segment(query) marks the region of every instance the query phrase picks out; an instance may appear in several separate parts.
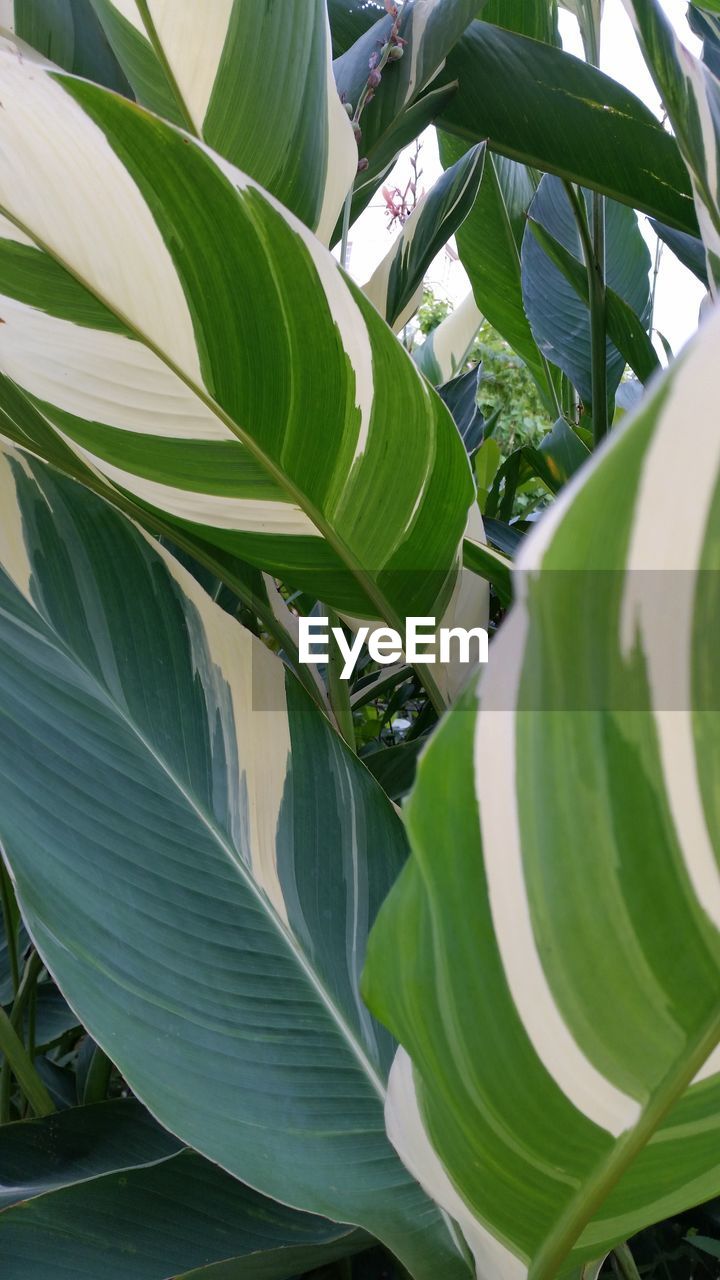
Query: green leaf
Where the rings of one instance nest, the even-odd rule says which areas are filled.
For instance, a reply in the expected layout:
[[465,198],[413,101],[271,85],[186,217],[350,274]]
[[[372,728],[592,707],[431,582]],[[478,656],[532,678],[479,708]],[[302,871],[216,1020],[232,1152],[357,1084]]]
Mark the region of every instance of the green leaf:
[[720,81],[710,68],[687,50],[678,39],[670,22],[655,0],[624,0],[648,66],[663,101],[692,181],[698,223],[706,251],[711,290],[718,294],[720,286]]
[[653,229],[657,235],[672,251],[683,265],[687,267],[707,288],[708,284],[707,262],[704,247],[702,240],[695,236],[691,236],[664,225],[655,220],[650,220]]
[[368,929],[405,856],[402,829],[387,799],[278,659],[216,605],[174,559],[101,499],[37,461],[8,451],[1,454],[0,695],[0,834],[28,931],[70,1005],[133,1090],[161,1123],[207,1157],[274,1199],[365,1227],[395,1251],[418,1280],[442,1270],[459,1279],[465,1269],[435,1211],[399,1164],[384,1134],[382,1114],[391,1041],[365,1011],[356,988]]
[[[548,253],[534,226],[527,227],[522,250],[522,279],[525,308],[536,339],[544,355],[567,374],[587,407],[592,403],[591,352],[591,325],[587,297],[578,292],[576,271],[572,282],[554,256]],[[621,322],[624,345],[640,351],[646,377],[652,364],[651,343],[640,339],[650,314],[650,254],[632,210],[613,201],[605,201],[606,248],[605,277],[608,288],[618,296],[618,305],[608,304],[608,314],[612,309],[614,322]],[[573,260],[588,281],[579,232],[566,190],[559,178],[545,174],[529,210],[529,217],[559,244],[565,266],[570,269]],[[628,357],[608,338],[606,345],[608,400],[612,403]],[[583,197],[588,208],[591,196],[586,192]],[[640,318],[632,324],[632,314]]]
[[50,1273],[59,1280],[93,1280],[100,1275],[110,1280],[160,1280],[218,1262],[233,1266],[247,1280],[286,1280],[286,1276],[362,1249],[366,1239],[361,1232],[287,1208],[256,1193],[192,1152],[178,1150],[178,1142],[156,1126],[138,1104],[124,1100],[66,1111],[43,1121],[22,1122],[3,1127],[0,1137],[4,1176],[14,1182],[18,1203],[0,1213],[0,1243],[6,1280],[45,1280]]
[[[478,308],[528,366],[548,406],[555,409],[556,404],[551,372],[535,341],[523,306],[520,253],[527,212],[537,187],[537,177],[525,167],[499,156],[487,155],[479,195],[472,211],[458,232],[457,242],[460,259],[468,274]],[[467,143],[441,131],[438,135],[442,163],[448,164],[464,153]]]
[[[77,1107],[57,1113],[47,1118],[13,1123],[0,1127],[0,1159],[3,1171],[3,1184],[0,1190],[0,1209],[5,1210],[15,1204],[23,1206],[28,1201],[68,1187],[77,1187],[105,1174],[159,1163],[181,1152],[183,1144],[159,1126],[139,1103],[132,1099],[118,1099],[87,1107]],[[0,1232],[7,1220],[0,1213]]]
[[716,1258],[720,1258],[720,1241],[716,1239],[698,1234],[694,1234],[683,1238],[700,1251]]
[[689,181],[676,143],[644,104],[630,92],[585,62],[550,46],[481,22],[474,22],[448,58],[441,82],[459,80],[459,88],[442,117],[442,127],[470,142],[487,139],[489,148],[532,167],[551,172],[628,204],[690,234],[698,234]]
[[[487,672],[443,722],[423,756],[406,814],[414,854],[380,914],[370,945],[364,988],[372,1007],[404,1044],[391,1077],[387,1116],[390,1134],[408,1164],[460,1223],[483,1274],[550,1280],[596,1257],[645,1226],[718,1194],[717,1120],[720,1085],[720,916],[719,699],[716,629],[720,562],[720,439],[716,427],[714,370],[720,343],[720,312],[714,311],[677,360],[525,540],[515,584],[518,602],[492,645]],[[693,425],[693,451],[677,448],[689,420]]]
[[404,225],[400,234],[362,290],[395,331],[400,331],[416,311],[421,302],[424,276],[434,259],[470,212],[475,201],[482,177],[485,154],[484,144],[472,148],[454,165],[445,171],[418,203]]
[[357,157],[352,131],[332,80],[330,38],[325,0],[286,0],[281,6],[248,0],[215,0],[209,5],[170,6],[156,0],[91,0],[139,102],[196,135],[271,192],[327,242],[355,173]]
[[[474,489],[465,452],[444,406],[426,387],[380,317],[311,234],[251,181],[180,132],[135,106],[84,81],[45,73],[9,52],[0,52],[1,138],[5,157],[0,184],[0,205],[8,216],[0,225],[0,317],[3,321],[0,370],[22,387],[75,453],[133,499],[230,556],[237,556],[345,611],[399,621],[400,610],[423,615],[446,593]],[[367,494],[392,487],[394,501],[383,522],[375,520]],[[77,161],[75,180],[69,183],[61,152],[70,147]],[[27,129],[25,111],[43,113],[44,131]]]
[[[608,335],[617,351],[643,384],[661,366],[643,322],[623,298],[610,287],[606,285],[605,296],[605,316]],[[547,256],[561,272],[578,297],[589,305],[589,292],[587,271],[584,265],[539,222],[529,217],[528,227]]]
[[387,15],[383,0],[328,0],[328,12],[332,35],[333,56],[337,58],[343,53],[373,25]]
[[484,511],[484,504],[502,460],[500,445],[493,437],[488,437],[481,444],[474,458],[474,466],[478,490],[478,499],[481,511]]
[[484,418],[478,404],[478,393],[482,375],[482,364],[479,363],[464,373],[458,375],[438,388],[438,393],[450,411],[469,455],[473,455],[481,444],[484,426]]
[[386,794],[394,801],[398,801],[404,797],[411,788],[415,777],[418,756],[426,742],[425,738],[420,737],[375,751],[363,756],[363,762],[382,787]]
[[2,25],[44,56],[63,69],[101,84],[120,93],[131,96],[130,86],[115,57],[93,10],[92,0],[9,0],[3,9]]
[[507,608],[512,601],[513,593],[511,574],[511,562],[504,554],[493,547],[466,539],[464,546],[464,565],[493,585],[502,605]]

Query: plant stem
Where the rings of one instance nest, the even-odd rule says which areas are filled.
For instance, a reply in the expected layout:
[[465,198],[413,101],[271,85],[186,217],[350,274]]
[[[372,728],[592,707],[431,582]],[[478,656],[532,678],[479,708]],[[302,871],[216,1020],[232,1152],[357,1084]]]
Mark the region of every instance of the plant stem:
[[113,1064],[101,1048],[96,1046],[93,1053],[85,1082],[82,1100],[84,1104],[90,1104],[102,1101],[106,1098],[113,1067]]
[[617,1269],[619,1276],[624,1280],[640,1280],[640,1276],[632,1254],[627,1243],[623,1243],[615,1247],[612,1254],[613,1262]]
[[[0,1051],[4,1057],[3,1072],[3,1082],[10,1072],[14,1074],[20,1088],[38,1117],[54,1113],[55,1107],[51,1098],[34,1065],[5,1010],[0,1007]],[[9,1116],[0,1114],[0,1123],[5,1123]]]
[[[596,446],[608,431],[608,418],[606,368],[606,341],[604,255],[604,200],[594,192],[592,198],[593,233],[591,238],[584,198],[571,182],[563,181],[575,219],[582,247],[588,278],[591,332],[591,372],[593,433]],[[602,256],[600,260],[597,256],[598,250]]]
[[0,856],[0,898],[2,905],[2,912],[3,924],[8,953],[11,977],[14,995],[17,996],[20,984],[19,963],[16,930],[16,914],[13,910],[14,897],[10,880],[7,870]]
[[10,1016],[11,1022],[17,1032],[21,1027],[24,1010],[32,993],[36,990],[37,981],[43,969],[43,963],[37,952],[33,949],[26,963],[18,991],[12,1007]]

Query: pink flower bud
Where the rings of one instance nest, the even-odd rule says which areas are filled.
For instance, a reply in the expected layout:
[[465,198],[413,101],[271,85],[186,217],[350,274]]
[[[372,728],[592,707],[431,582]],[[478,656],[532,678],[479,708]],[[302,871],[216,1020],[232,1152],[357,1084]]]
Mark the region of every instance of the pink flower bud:
[[377,88],[381,82],[382,77],[380,72],[373,69],[368,77],[367,83],[370,88],[373,89]]
[[369,168],[369,161],[367,157],[363,157],[358,161],[357,172],[361,173],[365,171]]

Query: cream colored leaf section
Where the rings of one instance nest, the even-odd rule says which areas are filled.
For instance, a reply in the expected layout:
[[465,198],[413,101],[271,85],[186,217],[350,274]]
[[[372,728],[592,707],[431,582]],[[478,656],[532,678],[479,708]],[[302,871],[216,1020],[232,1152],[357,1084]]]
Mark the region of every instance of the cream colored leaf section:
[[136,498],[176,518],[218,529],[294,537],[321,537],[319,531],[300,508],[288,502],[219,495],[184,489],[142,477],[111,464],[78,445],[63,433],[58,432],[68,446],[115,485],[125,490]]
[[202,383],[198,354],[189,309],[169,251],[141,193],[102,132],[55,78],[41,71],[5,43],[0,50],[0,142],[0,212],[46,247],[131,325],[166,353],[189,376]]
[[517,601],[502,630],[502,652],[489,665],[479,686],[481,705],[477,719],[474,749],[476,792],[489,897],[495,934],[509,988],[528,1037],[546,1070],[574,1107],[596,1124],[617,1137],[636,1123],[641,1110],[638,1101],[619,1089],[594,1066],[576,1042],[556,1002],[543,967],[533,928],[523,866],[516,774],[517,704],[529,623],[525,589],[520,572],[515,574]]
[[[657,425],[643,464],[627,558],[620,641],[626,659],[638,644],[645,655],[667,797],[687,871],[697,899],[716,928],[720,928],[720,871],[707,823],[699,783],[693,724],[693,679],[694,601],[704,540],[720,473],[720,445],[713,374],[720,348],[720,308],[716,307],[702,324],[697,337],[675,369],[666,398],[659,407]],[[660,564],[673,580],[673,628],[667,628],[667,598],[658,588],[654,571]],[[668,520],[678,492],[693,493],[681,522]],[[678,451],[677,440],[688,422],[693,423],[693,450]],[[698,455],[704,460],[701,469],[697,465]]]
[[79,418],[131,432],[178,439],[214,441],[233,439],[231,432],[170,368],[142,343],[121,334],[81,326],[46,313],[5,296],[0,296],[0,370],[33,396]]
[[484,318],[477,306],[471,291],[457,307],[431,333],[426,340],[432,342],[433,355],[440,371],[439,381],[443,383],[450,380],[463,366]]
[[211,734],[217,719],[222,726],[232,840],[279,917],[287,926],[287,913],[277,867],[277,834],[286,787],[291,748],[283,664],[265,646],[210,600],[202,588],[167,552],[160,550],[170,573],[178,581],[183,593],[194,661],[207,700]]
[[[144,35],[146,35],[145,27],[137,5],[134,0],[111,0],[112,5],[119,14],[138,31]],[[209,1],[214,4],[214,0]]]
[[509,1250],[483,1226],[451,1181],[431,1142],[423,1120],[417,1094],[412,1063],[406,1051],[400,1047],[396,1054],[390,1074],[385,1109],[385,1117],[388,1136],[405,1166],[429,1196],[457,1223],[474,1258],[478,1280],[526,1280],[527,1268],[523,1260]]
[[357,172],[358,150],[351,124],[339,97],[333,73],[332,63],[330,26],[326,16],[325,27],[327,115],[328,129],[327,161],[322,205],[315,230],[318,239],[325,245],[329,244],[348,193],[351,189]]
[[[212,95],[227,36],[235,0],[206,0],[205,4],[197,0],[148,0],[148,10],[167,61],[191,119],[195,125],[198,135],[202,135],[204,122]],[[236,73],[243,74],[240,65]]]
[[13,472],[13,466],[28,469],[20,453],[9,454],[6,449],[0,448],[0,546],[2,550],[2,568],[10,577],[27,601],[32,601],[31,587],[32,567],[26,544],[22,514],[17,499],[16,481]]

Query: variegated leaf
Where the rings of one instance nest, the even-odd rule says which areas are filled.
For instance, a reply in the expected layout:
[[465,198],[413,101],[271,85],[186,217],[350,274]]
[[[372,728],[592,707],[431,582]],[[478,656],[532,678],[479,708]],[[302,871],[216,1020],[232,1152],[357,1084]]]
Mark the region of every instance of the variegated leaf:
[[475,201],[482,177],[485,154],[484,143],[472,148],[454,165],[443,173],[430,190],[421,198],[403,227],[401,233],[362,290],[395,331],[399,332],[414,314],[421,302],[424,276],[433,260],[468,215]]
[[327,242],[356,171],[357,151],[350,124],[340,101],[332,74],[330,36],[325,0],[283,0],[282,5],[262,0],[215,0],[203,5],[194,0],[92,0],[96,12],[139,101],[198,137],[270,191]]
[[649,68],[665,106],[691,179],[698,222],[705,246],[711,290],[716,294],[720,291],[720,82],[708,65],[697,58],[683,46],[657,0],[624,0]]
[[[470,469],[450,416],[416,371],[377,313],[307,229],[243,174],[177,129],[94,85],[46,70],[10,50],[0,53],[0,144],[4,156],[0,182],[0,371],[22,387],[71,448],[119,489],[216,547],[304,587],[334,606],[392,619],[431,611],[447,589],[472,496]],[[393,501],[382,521],[376,521],[367,495],[392,488]]]
[[478,309],[471,291],[456,308],[448,314],[440,324],[428,334],[425,340],[414,352],[414,359],[418,367],[433,385],[438,386],[447,382],[462,370],[484,318]]
[[363,1226],[394,1249],[415,1277],[462,1276],[465,1269],[436,1211],[403,1169],[384,1135],[382,1112],[391,1041],[365,1010],[357,989],[368,929],[404,858],[403,831],[387,798],[274,655],[218,607],[173,558],[104,501],[29,456],[4,449],[0,455],[0,775],[0,836],[28,932],[70,1005],[140,1098],[166,1128],[249,1185],[289,1205]]
[[[384,907],[371,938],[365,988],[372,1008],[404,1045],[392,1071],[387,1115],[389,1133],[409,1168],[463,1228],[483,1280],[556,1280],[648,1224],[720,1193],[717,1139],[720,1098],[720,871],[718,618],[720,555],[720,449],[713,373],[720,343],[720,311],[713,312],[685,352],[561,496],[524,544],[515,575],[516,604],[492,647],[486,675],[457,704],[423,756],[406,817],[414,855]],[[694,450],[679,451],[676,443],[691,422]]]
[[130,94],[130,87],[110,47],[92,6],[92,0],[0,0],[0,28],[15,35],[21,40],[65,70],[85,77],[122,93]]

